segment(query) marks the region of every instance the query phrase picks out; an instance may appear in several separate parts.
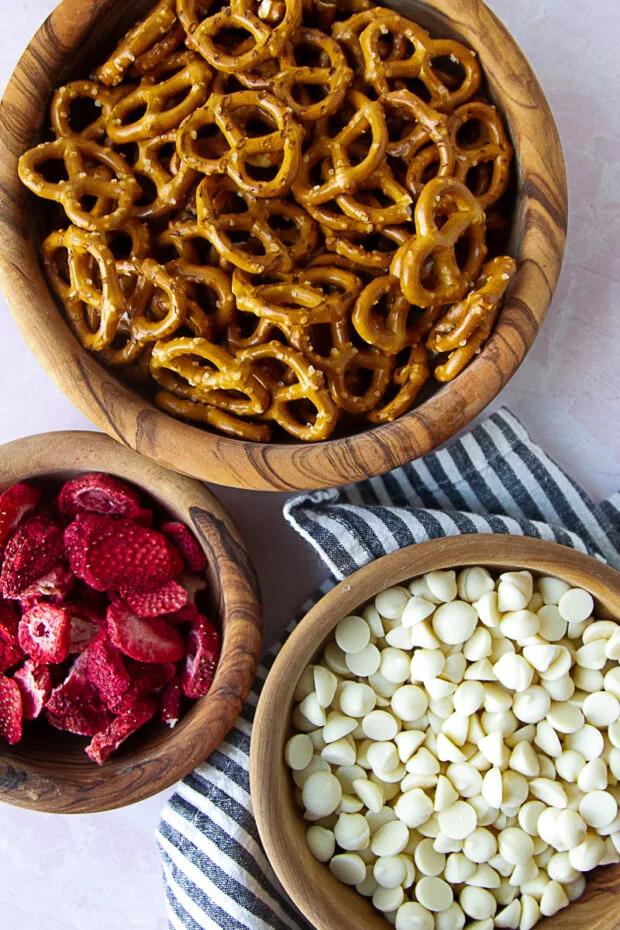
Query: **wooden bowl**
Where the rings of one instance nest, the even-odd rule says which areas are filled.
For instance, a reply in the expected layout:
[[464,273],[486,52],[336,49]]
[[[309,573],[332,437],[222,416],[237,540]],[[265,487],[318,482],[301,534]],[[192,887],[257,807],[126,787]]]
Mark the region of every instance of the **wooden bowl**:
[[149,797],[181,779],[214,750],[237,719],[251,687],[262,645],[262,613],[257,579],[238,531],[220,502],[199,482],[168,472],[101,434],[86,432],[59,432],[28,437],[0,447],[0,492],[21,479],[54,486],[77,474],[99,470],[132,482],[171,518],[190,526],[208,557],[207,579],[209,587],[210,616],[223,632],[222,652],[211,691],[188,710],[174,729],[153,721],[120,747],[101,768],[89,760],[83,750],[88,740],[56,730],[41,720],[25,726],[23,741],[13,747],[0,743],[0,800],[29,809],[57,813],[86,813],[118,808]]
[[6,90],[0,112],[0,235],[4,244],[0,255],[0,280],[14,316],[30,348],[51,377],[80,410],[114,438],[168,468],[220,484],[259,490],[292,490],[333,486],[374,476],[423,455],[464,427],[494,399],[523,361],[545,317],[555,289],[563,257],[567,216],[567,188],[562,150],[550,108],[529,65],[513,38],[481,0],[389,0],[385,2],[440,35],[459,38],[478,52],[491,96],[505,116],[516,152],[515,209],[510,251],[519,261],[519,269],[494,332],[481,353],[455,381],[444,386],[412,412],[392,423],[314,445],[289,442],[254,444],[232,439],[186,424],[162,412],[80,346],[62,319],[42,274],[37,255],[37,222],[33,196],[21,185],[17,173],[17,160],[31,145],[46,118],[52,90],[57,85],[84,74],[110,50],[113,40],[152,5],[154,0],[63,0],[29,44]]
[[[411,546],[384,557],[359,570],[328,593],[303,619],[278,655],[264,686],[253,726],[250,762],[251,796],[260,836],[271,864],[290,897],[307,919],[319,930],[388,930],[389,924],[367,899],[335,879],[326,866],[314,860],[305,841],[306,824],[294,797],[290,772],[283,761],[284,746],[291,733],[290,721],[295,687],[304,669],[322,649],[338,622],[385,588],[430,570],[480,564],[496,570],[529,569],[537,573],[551,574],[590,591],[595,599],[597,617],[620,619],[620,574],[597,560],[557,544],[535,539],[495,535],[465,535]],[[594,871],[583,897],[540,925],[542,930],[619,930],[620,864]]]

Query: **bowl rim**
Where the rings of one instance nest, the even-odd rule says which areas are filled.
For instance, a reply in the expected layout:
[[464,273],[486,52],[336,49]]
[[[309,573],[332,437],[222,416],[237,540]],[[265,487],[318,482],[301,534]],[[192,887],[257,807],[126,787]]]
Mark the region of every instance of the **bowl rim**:
[[[377,475],[429,452],[465,426],[493,400],[521,364],[545,317],[558,280],[564,250],[567,212],[567,184],[561,144],[548,103],[529,64],[513,38],[482,0],[389,0],[394,8],[410,7],[440,19],[448,32],[452,26],[479,53],[491,91],[500,101],[517,149],[520,197],[517,212],[522,234],[519,246],[519,267],[492,337],[463,373],[418,407],[396,421],[352,435],[311,444],[291,443],[256,444],[221,436],[171,417],[120,381],[77,342],[60,315],[28,238],[27,205],[31,194],[21,187],[16,170],[18,158],[30,146],[67,55],[85,42],[94,25],[105,21],[117,0],[104,1],[62,0],[28,45],[6,89],[0,109],[0,228],[5,246],[0,254],[0,279],[12,313],[30,349],[61,390],[99,428],[148,457],[173,470],[232,487],[268,490],[300,490],[339,485]],[[33,305],[41,308],[34,319]]]
[[[316,862],[306,847],[302,817],[281,829],[282,812],[296,806],[283,754],[295,686],[303,670],[330,635],[341,618],[353,612],[381,590],[428,571],[477,565],[493,568],[529,569],[538,574],[551,574],[590,590],[603,610],[620,618],[620,573],[598,559],[554,542],[533,538],[494,534],[465,534],[412,545],[375,560],[343,580],[322,597],[299,622],[278,653],[262,689],[255,714],[250,749],[250,792],[258,831],[268,859],[282,885],[297,907],[317,930],[331,930],[337,925],[343,930],[375,930],[388,924],[380,921],[381,915],[367,904],[363,909],[358,903],[365,900],[354,890],[339,883],[324,865]],[[311,893],[320,879],[328,891],[319,895]],[[354,914],[355,923],[343,924],[342,914]],[[590,926],[587,919],[573,926]],[[331,905],[335,900],[341,919]],[[602,888],[595,886],[593,895],[599,894]],[[581,898],[582,906],[587,906],[588,899]]]
[[209,694],[195,702],[187,715],[170,731],[163,726],[142,745],[135,746],[129,755],[114,755],[103,765],[76,766],[69,760],[32,760],[26,742],[14,746],[0,745],[0,801],[35,810],[56,813],[89,813],[122,807],[150,797],[180,780],[211,754],[235,722],[251,689],[262,647],[262,610],[258,582],[243,540],[224,506],[204,485],[192,479],[168,471],[98,432],[63,431],[30,436],[0,446],[0,493],[18,480],[41,480],[68,473],[105,472],[129,481],[162,506],[167,506],[191,527],[208,559],[207,580],[212,591],[223,634],[221,655]]

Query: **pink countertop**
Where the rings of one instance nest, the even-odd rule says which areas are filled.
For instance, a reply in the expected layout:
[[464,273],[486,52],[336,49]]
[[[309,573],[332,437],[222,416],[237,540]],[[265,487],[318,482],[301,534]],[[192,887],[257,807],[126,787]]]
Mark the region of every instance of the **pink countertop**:
[[[620,32],[619,0],[598,0],[593,6],[578,0],[493,0],[492,6],[525,51],[547,95],[558,124],[567,163],[570,191],[569,244],[560,282],[548,319],[526,361],[494,406],[507,404],[533,435],[597,500],[617,490],[620,480],[620,306],[616,288],[620,289],[620,112],[614,102],[620,83],[617,37]],[[165,930],[167,925],[154,832],[166,794],[118,812],[74,818],[47,816],[3,806],[0,845],[3,879],[0,883],[1,926],[24,930]],[[285,496],[214,488],[237,521],[249,545],[263,587],[268,642],[274,639],[326,572],[313,554],[285,525],[280,513]],[[3,398],[0,443],[36,432],[93,428],[43,373],[22,340],[1,295],[0,394]],[[0,7],[0,87],[4,87],[28,39],[55,5],[55,0],[2,0]]]

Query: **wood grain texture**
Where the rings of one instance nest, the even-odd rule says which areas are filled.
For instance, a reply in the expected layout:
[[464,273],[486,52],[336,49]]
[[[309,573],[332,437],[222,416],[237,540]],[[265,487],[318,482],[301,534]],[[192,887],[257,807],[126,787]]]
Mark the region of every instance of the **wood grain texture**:
[[57,813],[84,813],[118,808],[149,797],[181,779],[215,749],[238,717],[253,682],[262,644],[262,613],[257,579],[238,531],[220,502],[199,482],[164,470],[101,434],[85,432],[60,432],[29,437],[0,447],[0,492],[21,479],[52,486],[82,472],[102,471],[132,482],[173,518],[191,526],[208,557],[207,579],[209,586],[210,616],[223,633],[222,654],[210,693],[193,704],[174,729],[154,721],[123,745],[102,768],[97,767],[82,751],[88,741],[56,730],[42,720],[26,725],[23,740],[17,746],[0,745],[0,800],[23,807]]
[[[261,839],[273,868],[294,903],[318,930],[388,930],[389,924],[358,892],[339,883],[325,866],[315,861],[305,842],[306,826],[294,798],[291,775],[283,760],[284,745],[291,734],[290,721],[295,685],[306,666],[313,661],[331,635],[337,623],[381,590],[427,571],[476,564],[499,570],[526,569],[563,578],[570,584],[586,588],[595,596],[596,616],[620,620],[620,574],[597,560],[557,544],[534,539],[494,535],[468,535],[410,546],[369,564],[335,587],[307,614],[282,648],[269,674],[258,705],[252,735],[250,769],[252,803]],[[620,926],[620,865],[598,869],[590,875],[587,891],[581,899],[539,925],[542,930],[618,930]]]
[[391,0],[387,3],[437,33],[460,38],[477,51],[493,99],[505,116],[516,151],[517,173],[516,211],[512,237],[512,252],[519,261],[519,270],[493,335],[480,354],[461,375],[400,420],[358,434],[313,445],[291,443],[253,444],[226,438],[171,418],[124,384],[79,345],[62,319],[38,265],[33,199],[17,178],[17,159],[31,144],[45,116],[53,87],[101,59],[130,22],[152,5],[152,0],[63,0],[29,45],[17,67],[0,107],[0,229],[3,245],[0,261],[0,280],[19,327],[39,362],[78,408],[114,438],[168,468],[220,484],[260,490],[291,490],[333,486],[379,474],[424,454],[466,426],[500,392],[522,362],[545,317],[557,283],[564,250],[567,215],[567,189],[562,151],[553,118],[538,82],[518,46],[482,0]]

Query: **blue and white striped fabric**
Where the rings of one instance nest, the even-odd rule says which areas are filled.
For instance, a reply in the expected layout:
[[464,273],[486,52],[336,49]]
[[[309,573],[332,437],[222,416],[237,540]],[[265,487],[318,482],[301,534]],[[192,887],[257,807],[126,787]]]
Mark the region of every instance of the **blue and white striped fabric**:
[[[298,496],[285,504],[285,518],[318,552],[333,576],[312,601],[301,607],[300,616],[333,584],[370,561],[396,549],[432,538],[478,532],[523,535],[553,540],[605,560],[620,570],[620,492],[598,505],[532,440],[515,416],[504,408],[447,448],[385,475],[356,485]],[[249,700],[236,724],[216,752],[180,784],[164,810],[158,834],[162,860],[171,930],[311,930],[280,887],[262,849],[251,810],[248,764],[251,729],[259,694],[281,643],[266,655]]]

